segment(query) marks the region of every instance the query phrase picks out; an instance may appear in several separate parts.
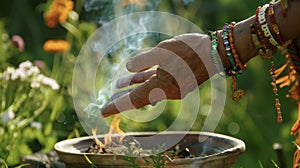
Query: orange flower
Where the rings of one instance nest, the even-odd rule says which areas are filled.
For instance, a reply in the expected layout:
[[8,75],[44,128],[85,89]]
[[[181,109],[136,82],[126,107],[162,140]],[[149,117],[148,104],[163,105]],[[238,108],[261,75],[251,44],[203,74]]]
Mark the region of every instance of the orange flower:
[[140,6],[143,7],[146,5],[147,1],[148,0],[123,0],[121,6],[124,7],[135,4]]
[[53,52],[55,53],[60,52],[64,52],[69,50],[70,49],[70,45],[67,41],[63,40],[49,40],[44,43],[43,47],[46,52]]
[[66,21],[68,17],[69,12],[73,10],[74,4],[75,3],[71,0],[53,0],[48,11],[46,12],[45,17],[45,22],[48,27],[52,28],[56,27],[58,23],[62,23]]

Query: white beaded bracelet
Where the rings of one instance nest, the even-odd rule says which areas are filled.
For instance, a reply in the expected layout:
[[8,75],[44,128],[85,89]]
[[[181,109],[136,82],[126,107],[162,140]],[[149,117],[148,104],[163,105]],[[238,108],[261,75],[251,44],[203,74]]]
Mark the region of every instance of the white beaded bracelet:
[[268,38],[268,39],[271,44],[279,49],[280,49],[284,48],[280,45],[279,44],[275,39],[271,33],[271,32],[268,26],[266,19],[266,11],[269,5],[270,4],[265,4],[261,9],[259,12],[258,17],[259,22],[261,26],[261,28],[263,32],[265,37]]

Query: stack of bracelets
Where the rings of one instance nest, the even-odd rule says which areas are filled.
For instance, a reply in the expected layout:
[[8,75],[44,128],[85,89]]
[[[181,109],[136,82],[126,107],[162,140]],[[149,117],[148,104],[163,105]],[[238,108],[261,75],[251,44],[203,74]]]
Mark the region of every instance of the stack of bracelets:
[[[272,80],[271,84],[273,88],[273,92],[275,96],[275,106],[277,113],[277,122],[282,123],[281,106],[279,98],[277,85],[280,88],[291,86],[285,97],[295,100],[298,104],[298,119],[292,127],[291,130],[291,135],[295,135],[298,131],[298,136],[295,142],[297,148],[294,154],[294,160],[293,167],[300,167],[300,57],[299,42],[295,39],[288,41],[284,39],[276,22],[274,7],[274,3],[270,2],[262,7],[257,8],[254,22],[250,26],[252,42],[261,57],[270,61],[270,73]],[[219,74],[223,76],[231,76],[233,80],[233,93],[232,98],[237,102],[245,93],[241,90],[236,88],[236,77],[238,77],[246,67],[241,61],[234,45],[234,40],[233,31],[235,26],[235,22],[228,24],[226,23],[221,31],[214,32],[210,32],[212,43],[211,58]],[[217,53],[218,43],[217,36],[219,32],[222,38],[224,47],[226,51],[226,55],[231,66],[227,69],[224,69]],[[276,69],[272,58],[276,50],[281,51],[280,54],[285,56],[286,62],[280,67]],[[280,0],[282,14],[285,18],[288,4],[288,0]],[[282,75],[284,71],[286,74]]]
[[[274,3],[270,2],[262,7],[258,7],[256,11],[255,22],[250,25],[252,41],[262,58],[269,60],[271,64],[270,73],[272,79],[271,83],[275,97],[275,105],[277,113],[277,120],[280,124],[282,121],[281,108],[281,104],[280,104],[277,85],[281,88],[287,86],[292,86],[287,95],[287,97],[296,100],[299,104],[299,111],[300,109],[300,87],[298,81],[300,81],[300,59],[298,51],[295,44],[296,40],[287,41],[283,39],[275,19],[274,13]],[[212,42],[211,58],[219,74],[223,76],[231,76],[233,80],[232,86],[233,90],[232,99],[238,102],[244,94],[243,90],[236,88],[236,78],[246,69],[246,65],[242,63],[236,50],[234,44],[233,30],[235,26],[235,22],[229,23],[231,24],[225,23],[222,31],[210,32],[209,34],[211,38]],[[221,33],[224,47],[226,51],[226,55],[231,65],[229,69],[224,69],[220,60],[217,54],[218,43],[217,38],[217,33]],[[272,57],[273,57],[276,49],[281,51],[281,52],[286,58],[286,63],[277,70]],[[293,136],[300,128],[300,119],[293,127],[291,133]],[[284,70],[288,70],[288,74],[278,79],[277,78]],[[285,0],[282,4],[283,9],[281,13],[285,16],[286,9],[285,4]]]
[[218,73],[222,76],[231,76],[233,80],[233,82],[232,86],[233,90],[232,99],[236,101],[238,101],[242,98],[245,93],[242,89],[237,89],[236,84],[236,77],[243,73],[241,71],[246,69],[246,65],[241,62],[234,46],[233,30],[234,28],[235,22],[230,23],[232,24],[225,23],[224,27],[222,31],[222,37],[227,56],[231,64],[231,68],[229,69],[224,69],[220,60],[220,59],[217,54],[217,44],[218,46],[217,37],[217,31],[213,32],[208,32],[211,37],[212,43],[211,58],[213,62],[213,63],[216,67]]

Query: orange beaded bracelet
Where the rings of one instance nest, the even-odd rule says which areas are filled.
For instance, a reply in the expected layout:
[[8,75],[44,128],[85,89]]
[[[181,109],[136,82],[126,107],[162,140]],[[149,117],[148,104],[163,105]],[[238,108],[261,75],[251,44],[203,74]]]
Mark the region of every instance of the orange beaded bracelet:
[[230,46],[235,62],[237,67],[238,67],[243,70],[247,69],[246,68],[246,65],[241,62],[241,60],[240,60],[234,45],[234,43],[233,30],[236,23],[235,22],[231,22],[231,24],[229,26],[229,38]]

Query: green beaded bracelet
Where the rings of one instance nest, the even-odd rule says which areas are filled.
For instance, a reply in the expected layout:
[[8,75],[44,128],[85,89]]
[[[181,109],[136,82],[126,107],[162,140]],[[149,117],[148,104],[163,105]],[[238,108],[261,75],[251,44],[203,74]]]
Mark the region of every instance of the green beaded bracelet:
[[218,53],[217,46],[218,48],[217,33],[215,30],[214,32],[210,31],[209,34],[211,38],[212,47],[211,52],[211,58],[212,62],[216,68],[218,74],[223,77],[226,77],[226,74],[222,65],[222,63],[220,57]]

